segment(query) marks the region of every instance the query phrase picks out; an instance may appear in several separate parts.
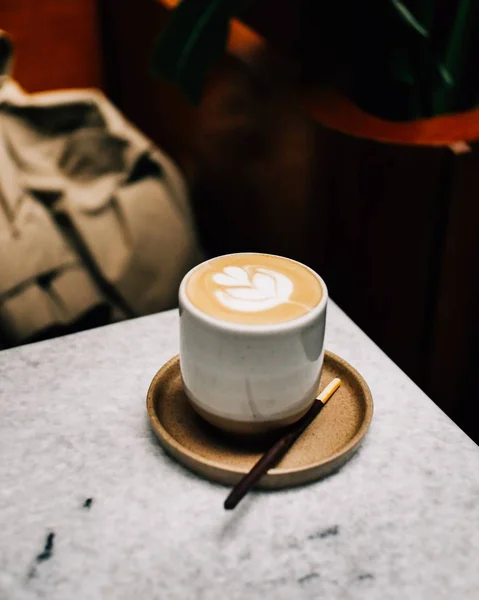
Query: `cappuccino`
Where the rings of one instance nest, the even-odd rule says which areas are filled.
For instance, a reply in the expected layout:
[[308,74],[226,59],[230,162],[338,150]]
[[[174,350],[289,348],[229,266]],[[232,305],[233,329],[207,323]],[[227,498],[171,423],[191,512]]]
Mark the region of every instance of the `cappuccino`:
[[309,268],[288,258],[258,253],[241,253],[218,257],[201,264],[185,275],[179,290],[180,312],[180,364],[184,390],[195,410],[212,424],[227,431],[239,433],[260,433],[288,425],[298,419],[308,410],[317,394],[324,354],[324,338],[328,292],[324,281]]
[[282,257],[257,253],[241,253],[211,259],[193,270],[186,282],[185,291],[188,299],[196,309],[213,318],[232,323],[250,325],[270,325],[295,320],[309,313],[320,303],[323,293],[321,282],[314,272],[298,262]]

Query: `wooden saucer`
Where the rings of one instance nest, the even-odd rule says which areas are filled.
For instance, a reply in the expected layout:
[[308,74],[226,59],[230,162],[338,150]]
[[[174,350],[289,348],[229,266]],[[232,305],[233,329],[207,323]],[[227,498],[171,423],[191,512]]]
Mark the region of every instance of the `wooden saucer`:
[[[147,396],[147,409],[154,431],[165,450],[182,464],[198,474],[222,484],[233,485],[248,471],[273,442],[271,438],[251,439],[235,437],[217,430],[199,417],[189,403],[183,389],[180,368],[179,357],[175,356],[160,369],[152,380]],[[297,441],[277,466],[269,471],[261,480],[258,487],[276,489],[307,483],[318,479],[336,470],[346,462],[357,449],[368,429],[373,415],[373,403],[370,391],[362,376],[347,362],[330,352],[326,352],[319,392],[335,377],[341,378],[342,385],[315,420]]]

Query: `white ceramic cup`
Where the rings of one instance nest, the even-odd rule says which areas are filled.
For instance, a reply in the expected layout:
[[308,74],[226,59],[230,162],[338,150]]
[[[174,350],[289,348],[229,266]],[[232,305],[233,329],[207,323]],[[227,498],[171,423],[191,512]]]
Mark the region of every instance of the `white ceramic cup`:
[[180,358],[181,372],[185,391],[195,410],[212,424],[227,431],[243,434],[263,433],[289,424],[300,418],[309,408],[317,395],[324,354],[324,337],[328,294],[326,284],[314,271],[310,270],[319,281],[322,288],[322,296],[317,306],[306,314],[294,320],[268,325],[246,325],[219,320],[204,313],[194,306],[186,294],[186,285],[189,277],[200,265],[185,275],[179,290],[180,320]]

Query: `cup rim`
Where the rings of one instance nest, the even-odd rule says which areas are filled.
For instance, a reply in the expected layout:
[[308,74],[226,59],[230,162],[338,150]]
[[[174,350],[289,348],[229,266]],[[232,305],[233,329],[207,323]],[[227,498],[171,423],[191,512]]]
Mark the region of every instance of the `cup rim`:
[[[211,327],[222,331],[234,333],[245,333],[253,335],[280,334],[306,327],[314,321],[317,317],[325,311],[328,299],[328,290],[324,281],[318,273],[308,266],[296,260],[283,256],[260,252],[239,252],[216,256],[202,262],[191,269],[186,273],[181,282],[179,289],[179,299],[180,311],[185,309],[196,318]],[[230,256],[236,256],[239,255],[256,255],[273,257],[287,260],[297,264],[307,269],[319,280],[323,293],[319,303],[309,312],[296,319],[270,324],[249,324],[228,322],[211,316],[203,312],[199,309],[191,302],[186,293],[186,285],[191,275],[205,264],[213,260]]]

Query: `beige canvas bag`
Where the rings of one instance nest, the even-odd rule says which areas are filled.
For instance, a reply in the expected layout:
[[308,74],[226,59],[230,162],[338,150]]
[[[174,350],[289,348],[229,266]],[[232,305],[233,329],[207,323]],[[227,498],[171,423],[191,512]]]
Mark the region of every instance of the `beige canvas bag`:
[[126,121],[99,91],[64,91],[29,95],[12,79],[6,78],[0,88],[0,345],[5,346],[89,326],[155,312],[175,306],[179,284],[184,273],[200,259],[185,183],[179,171],[168,157]]

